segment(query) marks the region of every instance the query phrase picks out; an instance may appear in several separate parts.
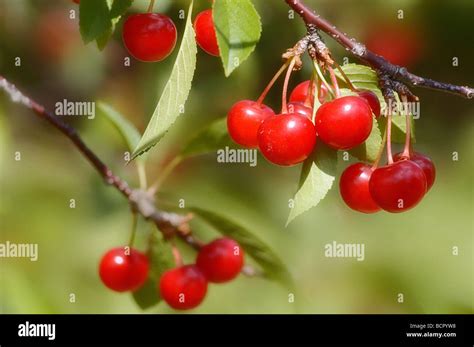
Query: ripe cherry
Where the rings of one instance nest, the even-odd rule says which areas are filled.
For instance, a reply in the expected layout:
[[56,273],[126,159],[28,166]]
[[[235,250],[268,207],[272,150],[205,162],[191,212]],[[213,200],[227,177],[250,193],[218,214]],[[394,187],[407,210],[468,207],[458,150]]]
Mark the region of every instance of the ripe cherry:
[[73,0],[74,3],[79,4],[80,4],[80,0]]
[[249,100],[243,100],[234,104],[228,113],[227,124],[229,134],[235,142],[245,147],[252,148],[258,148],[258,141],[257,136],[258,130],[262,122],[267,118],[275,114],[271,108],[263,104],[258,104],[257,102]]
[[228,238],[220,238],[204,246],[199,252],[197,259],[196,264],[210,282],[219,283],[230,281],[236,277],[240,272],[243,266],[244,258],[244,254],[243,250],[236,241]]
[[152,62],[161,61],[171,54],[175,46],[177,38],[177,30],[172,20],[166,15],[155,13],[144,13],[129,16],[125,22],[123,28],[123,40],[126,47],[130,54],[139,60],[146,62]]
[[182,310],[194,308],[202,302],[206,294],[208,282],[203,273],[194,265],[185,265],[168,271],[163,274],[160,280],[159,287],[161,297],[172,307],[176,309]]
[[364,91],[366,90],[358,92],[358,95],[366,100],[369,104],[373,114],[374,114],[375,118],[379,118],[381,113],[381,106],[378,98],[374,92],[368,90]]
[[374,213],[380,210],[380,208],[373,199],[369,191],[369,181],[373,171],[371,166],[361,163],[358,163],[351,165],[345,169],[340,179],[339,185],[341,197],[350,208],[357,211],[365,213]]
[[99,267],[99,274],[102,281],[107,287],[117,292],[132,291],[137,289],[142,286],[147,279],[149,268],[149,261],[146,255],[134,249],[130,249],[128,253],[125,247],[120,247],[109,250],[101,259]]
[[266,159],[273,163],[284,166],[288,166],[295,165],[305,160],[312,152],[316,143],[316,131],[314,125],[309,119],[293,113],[294,114],[284,114],[271,116],[266,119],[261,125],[258,132],[258,141],[260,150]]
[[[420,153],[414,153],[410,154],[410,160],[414,162],[421,167],[426,177],[427,183],[427,192],[433,185],[435,180],[436,174],[436,170],[434,164],[430,158]],[[403,160],[408,158],[403,157],[402,153],[398,153],[394,155],[394,161],[398,161]]]
[[194,23],[194,27],[196,35],[196,40],[199,46],[206,52],[211,55],[215,56],[219,56],[219,50],[215,28],[212,16],[212,10],[208,9],[199,13],[196,17]]
[[384,210],[395,213],[402,212],[410,209],[417,205],[422,199],[426,192],[427,183],[425,175],[423,171],[418,165],[411,161],[407,160],[403,160],[378,168],[373,172],[369,182],[369,190],[374,201]]
[[370,134],[372,129],[372,112],[368,103],[363,98],[356,96],[345,96],[323,104],[318,110],[316,116],[316,130],[319,138],[328,145],[336,149],[346,150],[354,147],[364,142]]
[[[293,90],[290,95],[289,101],[293,103],[296,102],[305,103],[307,99],[310,83],[310,79],[297,85]],[[327,88],[323,83],[320,90],[319,101],[323,104],[328,94]],[[314,97],[315,91],[313,91],[310,101],[310,104],[313,105],[314,103]]]
[[301,115],[311,120],[312,120],[312,114],[313,112],[311,107],[306,107],[303,103],[297,102],[291,102],[287,104],[288,109],[288,113],[293,113]]

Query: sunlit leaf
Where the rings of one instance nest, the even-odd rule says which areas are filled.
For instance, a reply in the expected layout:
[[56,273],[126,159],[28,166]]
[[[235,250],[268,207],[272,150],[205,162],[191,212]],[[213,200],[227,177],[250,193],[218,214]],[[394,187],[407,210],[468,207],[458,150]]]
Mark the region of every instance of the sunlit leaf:
[[188,12],[188,16],[182,40],[172,72],[143,136],[134,151],[132,157],[134,158],[149,150],[153,146],[161,139],[182,112],[190,91],[196,65],[196,59],[197,49],[195,40],[195,36],[191,20],[192,8],[192,1]]

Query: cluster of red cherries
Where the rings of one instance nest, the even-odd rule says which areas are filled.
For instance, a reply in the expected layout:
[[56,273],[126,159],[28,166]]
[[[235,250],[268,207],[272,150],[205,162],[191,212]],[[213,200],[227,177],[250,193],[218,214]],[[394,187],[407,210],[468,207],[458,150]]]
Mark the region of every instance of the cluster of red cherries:
[[[177,40],[177,29],[172,19],[164,14],[158,13],[142,13],[129,16],[124,23],[122,36],[124,44],[131,55],[137,59],[144,62],[157,62],[162,60],[169,56],[173,51]],[[196,17],[194,23],[197,44],[207,53],[214,56],[219,56],[219,49],[212,14],[212,9],[208,9],[199,13]],[[79,5],[80,0],[72,0]]]
[[[219,238],[204,246],[200,249],[195,264],[183,265],[167,271],[161,276],[157,290],[157,294],[166,301],[168,305],[175,309],[182,310],[195,308],[202,302],[207,292],[208,282],[217,283],[227,282],[235,278],[241,272],[244,262],[244,251],[236,241],[228,238]],[[133,248],[119,247],[110,250],[102,257],[99,267],[99,274],[102,281],[109,289],[119,292],[136,291],[146,282],[149,277],[150,263],[147,255]]]
[[[283,166],[297,165],[307,159],[315,149],[317,139],[335,150],[349,150],[363,144],[372,132],[373,117],[379,118],[381,113],[380,101],[373,92],[365,90],[357,91],[356,95],[344,96],[329,100],[328,87],[322,83],[318,96],[321,105],[317,110],[313,122],[313,108],[316,89],[309,80],[297,85],[291,93],[287,107],[278,115],[268,106],[259,101],[243,100],[236,103],[231,107],[227,117],[228,132],[236,143],[247,148],[258,148],[265,158],[272,163]],[[429,158],[419,153],[405,151],[395,155],[386,166],[380,167],[359,163],[349,166],[344,172],[340,180],[340,192],[343,199],[350,208],[363,213],[373,213],[382,209],[389,212],[403,212],[417,205],[434,183],[435,175],[435,167]]]

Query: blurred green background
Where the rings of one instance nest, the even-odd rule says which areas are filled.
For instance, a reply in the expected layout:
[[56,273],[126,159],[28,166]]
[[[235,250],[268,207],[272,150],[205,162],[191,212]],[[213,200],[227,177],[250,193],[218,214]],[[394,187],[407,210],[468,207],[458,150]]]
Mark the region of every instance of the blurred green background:
[[[362,215],[349,210],[340,199],[337,187],[331,191],[322,203],[285,228],[288,204],[297,187],[300,168],[281,168],[270,165],[260,156],[256,169],[244,164],[217,164],[215,155],[199,157],[183,163],[168,180],[160,197],[177,204],[179,199],[224,213],[241,222],[274,247],[294,277],[297,289],[294,303],[288,303],[288,290],[268,280],[242,277],[229,284],[211,286],[206,301],[193,313],[473,313],[473,129],[474,105],[471,101],[445,94],[416,89],[421,99],[421,117],[417,122],[417,149],[433,158],[437,168],[437,183],[419,206],[403,214]],[[107,249],[127,243],[131,220],[127,203],[114,189],[106,187],[95,172],[62,135],[2,94],[0,98],[0,242],[38,243],[40,256],[37,262],[16,258],[0,258],[0,313],[140,313],[130,295],[113,293],[101,284],[97,271],[98,261]],[[77,22],[67,17],[77,6],[70,0],[33,1],[19,0],[0,0],[0,72],[50,109],[60,100],[81,101],[105,100],[122,112],[143,132],[172,66],[175,54],[161,63],[147,64],[132,60],[131,68],[122,66],[126,54],[120,38],[120,27],[103,53],[92,44],[84,47],[79,36]],[[345,31],[382,49],[409,47],[410,55],[401,57],[415,73],[454,83],[474,85],[472,23],[473,1],[394,0],[307,0],[309,4]],[[229,78],[225,79],[220,61],[199,51],[195,82],[184,114],[150,156],[147,174],[150,180],[160,171],[163,161],[172,156],[196,131],[215,119],[225,116],[231,105],[239,99],[256,98],[281,63],[280,54],[305,33],[300,19],[288,19],[288,8],[282,1],[254,0],[263,21],[263,35],[255,53]],[[87,143],[120,175],[137,184],[134,165],[124,166],[123,157],[125,147],[116,131],[101,118],[71,117],[68,121],[78,128]],[[325,258],[324,245],[333,242],[365,244],[365,261],[359,262],[350,258]],[[172,16],[181,34],[184,23],[177,11],[187,8],[188,1],[160,1],[155,8]],[[202,223],[192,222],[197,234],[206,241],[217,235]],[[268,103],[278,109],[281,81],[269,96]],[[149,226],[143,222],[139,224],[138,246],[142,248]],[[304,70],[294,75],[292,85],[310,77],[308,65]],[[327,40],[339,62],[346,56],[346,52]],[[163,303],[147,312],[165,313],[174,312]],[[149,2],[136,0],[132,11],[144,10]],[[186,261],[192,261],[194,254],[182,244]],[[210,2],[198,0],[195,11],[208,7]],[[21,57],[21,67],[14,66],[14,57]],[[76,209],[69,208],[70,199],[76,199]],[[404,303],[397,302],[398,293],[404,293]],[[399,9],[404,11],[404,20],[397,19]],[[453,57],[459,57],[459,66],[452,66]],[[453,152],[459,153],[459,161],[452,161]],[[21,152],[21,161],[15,161],[15,152]],[[339,174],[348,163],[339,162]],[[459,255],[452,255],[454,246],[459,247]],[[71,292],[77,298],[73,304],[69,300]]]

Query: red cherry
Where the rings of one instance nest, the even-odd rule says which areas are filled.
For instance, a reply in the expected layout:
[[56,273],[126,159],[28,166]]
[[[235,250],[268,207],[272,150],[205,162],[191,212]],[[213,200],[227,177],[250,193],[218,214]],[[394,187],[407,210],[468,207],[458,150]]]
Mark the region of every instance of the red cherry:
[[267,160],[278,165],[287,166],[295,165],[305,160],[312,152],[316,143],[316,131],[312,122],[306,118],[296,114],[282,114],[268,117],[261,125],[258,132],[258,141],[260,150]]
[[161,297],[172,307],[176,309],[182,310],[194,308],[202,302],[207,292],[207,280],[202,272],[194,265],[187,265],[166,271],[160,279],[159,288]]
[[425,175],[423,171],[418,165],[411,161],[407,160],[403,160],[379,168],[374,171],[369,182],[369,190],[374,201],[384,210],[395,213],[402,212],[410,209],[417,205],[422,199],[426,192],[427,183]]
[[109,250],[101,259],[99,267],[99,274],[102,281],[107,287],[117,292],[132,291],[137,289],[142,286],[147,279],[149,268],[149,262],[147,256],[140,252],[131,248],[129,254],[127,254],[125,247],[120,247]]
[[152,62],[161,61],[171,54],[175,46],[177,38],[177,31],[173,22],[168,16],[156,13],[144,13],[129,16],[123,26],[123,40],[126,47],[130,54],[139,60],[146,62]]
[[290,102],[292,103],[288,103],[287,108],[288,106],[288,113],[293,113],[301,115],[311,120],[312,120],[312,114],[313,112],[311,107],[308,107],[303,104],[299,102]]
[[[410,160],[414,162],[419,166],[420,166],[424,173],[426,177],[427,183],[427,192],[433,185],[435,180],[436,174],[436,169],[431,159],[423,154],[414,152],[410,157]],[[408,158],[403,157],[401,152],[394,155],[393,160],[396,161],[407,159]]]
[[370,134],[372,129],[372,112],[368,103],[363,98],[356,96],[345,96],[323,104],[318,110],[316,116],[316,131],[321,140],[333,148],[345,150],[350,149],[364,142]]
[[[296,102],[305,103],[307,98],[310,83],[310,79],[297,85],[293,90],[290,95],[290,97],[289,101],[292,103]],[[321,87],[320,91],[319,100],[323,104],[328,94],[328,91],[324,83]],[[313,93],[310,100],[310,104],[313,105],[314,103],[314,95],[315,91]]]
[[379,118],[381,113],[381,108],[379,100],[375,93],[371,91],[367,90],[368,91],[362,91],[357,93],[360,97],[364,98],[369,104],[373,114],[374,114],[375,118]]
[[80,4],[80,0],[73,0],[74,3],[79,4]]
[[352,209],[364,213],[374,213],[380,210],[380,208],[375,202],[369,192],[369,181],[373,171],[371,166],[361,163],[356,163],[346,168],[343,173],[340,179],[339,186],[341,195],[346,204]]
[[275,115],[274,111],[269,107],[263,104],[259,105],[257,102],[249,100],[243,100],[234,104],[228,113],[227,124],[229,134],[235,142],[245,147],[252,148],[258,148],[258,143],[257,134],[260,126],[263,121],[270,116]]
[[210,282],[220,283],[229,281],[235,278],[240,272],[243,266],[244,258],[244,254],[243,250],[236,241],[228,238],[220,238],[204,246],[199,252],[197,259],[196,264]]
[[194,27],[196,35],[196,40],[199,46],[206,52],[211,55],[215,56],[219,56],[219,50],[215,28],[212,16],[212,10],[208,9],[199,13],[196,17],[194,23]]

